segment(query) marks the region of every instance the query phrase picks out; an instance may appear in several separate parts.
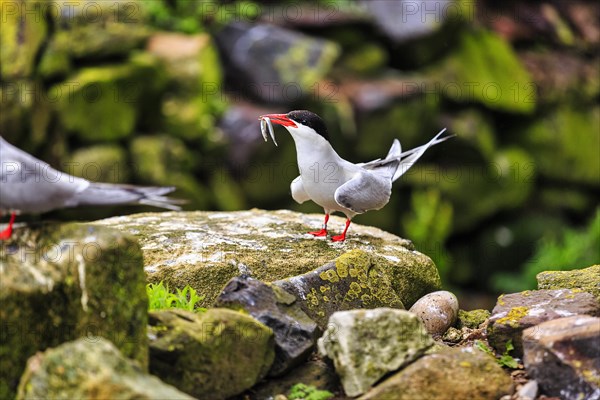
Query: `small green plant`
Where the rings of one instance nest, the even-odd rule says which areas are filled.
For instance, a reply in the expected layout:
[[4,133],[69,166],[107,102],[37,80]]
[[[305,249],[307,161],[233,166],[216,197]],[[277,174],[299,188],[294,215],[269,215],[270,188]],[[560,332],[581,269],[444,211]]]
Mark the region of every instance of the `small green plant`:
[[501,366],[513,369],[518,369],[518,363],[516,359],[512,357],[509,353],[514,349],[514,345],[512,344],[512,340],[508,340],[505,347],[505,352],[501,356],[497,357],[495,353],[487,344],[479,340],[475,340],[475,347],[493,357],[496,358],[496,362]]
[[298,383],[293,386],[290,389],[288,396],[287,395],[288,400],[327,400],[335,396],[331,392],[324,390],[320,390],[315,387],[311,385],[307,385],[302,383]]
[[204,296],[199,296],[196,291],[196,290],[187,285],[182,289],[176,289],[176,293],[170,292],[168,286],[165,286],[162,281],[157,284],[150,283],[146,285],[146,290],[149,300],[149,311],[176,308],[182,309],[193,312],[202,312],[206,309],[196,306],[198,302],[204,299]]

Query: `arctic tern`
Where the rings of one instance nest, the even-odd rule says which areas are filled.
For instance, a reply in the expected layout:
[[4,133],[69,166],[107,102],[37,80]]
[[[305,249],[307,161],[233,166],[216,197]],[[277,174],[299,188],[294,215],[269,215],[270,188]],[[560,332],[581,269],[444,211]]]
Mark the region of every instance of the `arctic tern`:
[[329,216],[332,212],[342,212],[347,218],[343,234],[330,237],[333,242],[344,241],[352,218],[367,211],[380,209],[388,203],[391,195],[392,183],[408,170],[425,152],[429,147],[440,143],[453,136],[440,137],[446,130],[445,128],[426,144],[402,153],[400,142],[395,138],[387,155],[382,159],[378,159],[365,163],[354,164],[341,158],[330,144],[327,129],[323,120],[317,114],[304,110],[298,110],[283,114],[268,114],[260,117],[262,138],[267,141],[267,131],[277,146],[272,124],[282,125],[290,132],[295,144],[300,175],[291,182],[291,195],[296,202],[301,203],[310,200],[323,207],[325,214],[324,224],[321,230],[308,233],[317,236],[326,236]]
[[183,201],[163,196],[173,191],[175,187],[147,187],[121,184],[99,183],[93,182],[55,170],[46,163],[12,145],[0,136],[0,215],[11,214],[8,227],[0,233],[0,240],[9,239],[12,233],[15,216],[22,213],[42,213],[56,209],[80,206],[135,204],[149,205],[174,210],[180,210],[179,206]]

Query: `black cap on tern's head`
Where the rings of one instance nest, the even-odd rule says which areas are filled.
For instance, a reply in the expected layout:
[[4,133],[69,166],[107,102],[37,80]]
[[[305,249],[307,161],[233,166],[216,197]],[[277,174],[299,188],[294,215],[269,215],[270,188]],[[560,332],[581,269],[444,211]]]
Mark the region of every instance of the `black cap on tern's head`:
[[318,134],[323,137],[329,141],[329,137],[328,133],[327,128],[324,121],[316,114],[312,112],[305,110],[296,110],[288,113],[287,117],[296,122],[311,128]]
[[298,128],[298,123],[314,130],[319,135],[329,141],[329,137],[326,125],[322,119],[316,114],[306,110],[296,110],[285,114],[269,114],[263,115],[258,119],[263,119],[268,118],[272,124],[280,125],[285,127]]

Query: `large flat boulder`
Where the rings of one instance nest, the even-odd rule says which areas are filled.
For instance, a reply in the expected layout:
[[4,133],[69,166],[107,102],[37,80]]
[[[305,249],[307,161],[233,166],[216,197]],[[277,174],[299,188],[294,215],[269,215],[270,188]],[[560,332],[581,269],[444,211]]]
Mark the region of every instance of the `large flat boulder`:
[[[136,237],[142,248],[147,279],[151,282],[165,281],[172,288],[183,288],[188,284],[205,297],[202,306],[211,306],[229,280],[236,276],[244,275],[267,282],[284,281],[288,283],[284,288],[296,296],[302,308],[312,319],[318,313],[325,321],[329,312],[336,311],[336,307],[327,307],[327,312],[318,307],[336,300],[336,292],[340,299],[353,299],[351,307],[346,302],[346,308],[409,307],[420,297],[442,287],[436,266],[429,257],[415,250],[411,242],[376,228],[353,224],[345,243],[334,243],[323,238],[315,238],[306,232],[321,225],[323,216],[316,214],[304,214],[286,210],[270,211],[255,210],[233,212],[177,212],[143,213],[100,220],[92,224],[113,227]],[[332,216],[329,225],[333,232],[342,227],[345,220]],[[311,280],[293,278],[310,273]]]

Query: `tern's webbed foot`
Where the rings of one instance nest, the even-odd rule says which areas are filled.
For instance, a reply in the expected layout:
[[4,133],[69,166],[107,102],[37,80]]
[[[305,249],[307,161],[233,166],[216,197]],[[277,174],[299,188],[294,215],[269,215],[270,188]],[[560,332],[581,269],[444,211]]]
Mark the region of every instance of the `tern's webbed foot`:
[[308,233],[314,236],[319,237],[325,236],[327,235],[327,231],[326,229],[322,229],[318,231],[308,232]]
[[7,228],[0,232],[0,240],[6,240],[10,239],[13,230],[13,226],[15,219],[15,213],[11,213],[9,224]]
[[345,241],[346,237],[345,238],[345,234],[339,234],[341,235],[332,236],[331,240],[334,242],[340,242]]

